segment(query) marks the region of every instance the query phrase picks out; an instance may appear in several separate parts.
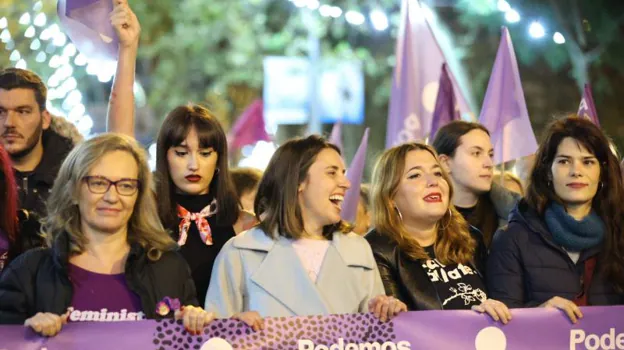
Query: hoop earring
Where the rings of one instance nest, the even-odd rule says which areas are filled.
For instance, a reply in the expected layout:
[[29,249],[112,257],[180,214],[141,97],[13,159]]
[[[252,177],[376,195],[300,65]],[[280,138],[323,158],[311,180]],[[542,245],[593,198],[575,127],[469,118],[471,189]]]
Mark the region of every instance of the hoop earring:
[[604,187],[604,182],[601,181],[599,184],[598,191],[601,191]]
[[218,169],[217,167],[215,170],[215,175],[218,175],[220,171],[219,167]]
[[449,206],[448,213],[449,213],[449,217],[447,221],[447,224],[441,227],[442,230],[446,230],[450,225],[452,220],[452,215],[453,215],[451,210]]
[[403,221],[402,215],[399,209],[397,209],[399,208],[395,206],[394,208],[397,213],[399,217],[400,221]]

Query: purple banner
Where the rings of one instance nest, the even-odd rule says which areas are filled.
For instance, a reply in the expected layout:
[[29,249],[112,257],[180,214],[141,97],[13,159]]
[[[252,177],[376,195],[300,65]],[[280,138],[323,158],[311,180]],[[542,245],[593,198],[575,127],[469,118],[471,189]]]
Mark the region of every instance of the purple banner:
[[512,311],[513,318],[507,326],[494,322],[486,315],[480,315],[472,311],[428,311],[404,313],[387,323],[381,323],[370,314],[340,315],[265,319],[265,331],[253,332],[249,327],[234,320],[218,320],[208,325],[201,336],[190,336],[180,324],[172,320],[154,321],[68,324],[56,337],[46,338],[37,336],[30,330],[21,326],[0,326],[0,350],[59,350],[88,349],[94,350],[125,349],[188,349],[211,350],[253,349],[344,350],[468,349],[484,350],[527,349],[624,349],[624,306],[612,307],[592,307],[582,308],[584,316],[576,325],[571,324],[561,311],[554,309],[517,309]]

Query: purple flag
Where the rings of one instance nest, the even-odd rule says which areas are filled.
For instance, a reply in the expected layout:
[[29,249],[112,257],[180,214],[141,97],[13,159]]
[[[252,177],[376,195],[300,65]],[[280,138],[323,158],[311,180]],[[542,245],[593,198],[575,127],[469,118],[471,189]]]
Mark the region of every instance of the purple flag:
[[503,27],[501,40],[486,92],[479,120],[490,132],[491,140],[494,147],[494,157],[495,165],[533,154],[537,149],[537,142],[530,121],[526,105],[513,45],[507,28]]
[[453,89],[453,84],[448,72],[448,68],[446,64],[443,64],[442,66],[437,97],[433,115],[430,136],[430,140],[432,140],[439,129],[453,120],[460,120],[461,118],[456,105],[456,100]]
[[590,84],[584,84],[584,91],[577,115],[582,118],[590,119],[596,126],[600,126],[594,101]]
[[[429,135],[431,128],[431,121],[434,110],[440,76],[440,66],[447,61],[425,17],[425,12],[418,1],[403,0],[401,12],[401,23],[396,45],[396,65],[394,69],[387,128],[386,147],[390,147],[404,142],[424,139]],[[462,113],[471,113],[469,104],[459,89],[457,84],[453,84],[458,101],[459,109]],[[450,80],[454,80],[453,74],[449,71]]]
[[112,0],[58,0],[57,13],[59,17],[61,25],[65,33],[71,40],[78,50],[90,60],[101,61],[116,61],[118,56],[119,40],[117,35],[109,19],[110,14],[113,10],[113,4]]
[[350,190],[347,190],[342,208],[341,216],[343,220],[353,223],[355,221],[357,213],[357,209],[360,198],[360,187],[364,171],[365,165],[369,134],[369,128],[366,128],[360,144],[353,159],[348,169],[347,176],[351,184]]
[[341,151],[342,152],[343,151],[342,138],[342,123],[340,122],[336,122],[333,126],[329,139],[329,142],[337,146]]
[[238,149],[246,145],[252,145],[259,141],[270,141],[271,139],[265,130],[265,126],[263,114],[263,101],[259,99],[253,102],[239,117],[231,130],[228,138],[230,142],[229,145],[232,149]]

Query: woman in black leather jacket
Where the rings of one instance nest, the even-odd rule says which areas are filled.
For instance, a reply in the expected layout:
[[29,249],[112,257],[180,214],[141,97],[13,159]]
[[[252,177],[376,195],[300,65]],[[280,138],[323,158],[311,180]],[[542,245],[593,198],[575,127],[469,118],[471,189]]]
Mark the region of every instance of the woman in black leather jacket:
[[507,323],[511,318],[510,312],[503,303],[487,298],[484,264],[486,252],[482,236],[478,230],[471,228],[449,201],[452,195],[452,187],[448,177],[440,165],[435,152],[431,147],[418,143],[407,143],[388,150],[378,160],[374,171],[371,192],[374,229],[366,237],[372,248],[387,293],[404,302],[410,310],[461,309],[471,309],[481,312],[486,312],[494,319]]

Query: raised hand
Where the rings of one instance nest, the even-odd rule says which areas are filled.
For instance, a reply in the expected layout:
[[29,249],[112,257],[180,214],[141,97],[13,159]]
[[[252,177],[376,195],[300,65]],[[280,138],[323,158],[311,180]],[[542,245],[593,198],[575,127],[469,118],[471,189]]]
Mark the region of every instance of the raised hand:
[[110,15],[110,21],[119,38],[120,48],[137,48],[138,46],[141,28],[138,19],[128,4],[127,0],[113,0],[113,10]]

